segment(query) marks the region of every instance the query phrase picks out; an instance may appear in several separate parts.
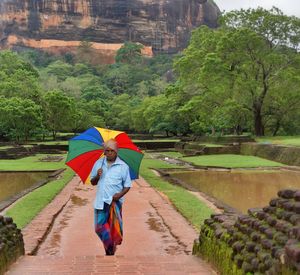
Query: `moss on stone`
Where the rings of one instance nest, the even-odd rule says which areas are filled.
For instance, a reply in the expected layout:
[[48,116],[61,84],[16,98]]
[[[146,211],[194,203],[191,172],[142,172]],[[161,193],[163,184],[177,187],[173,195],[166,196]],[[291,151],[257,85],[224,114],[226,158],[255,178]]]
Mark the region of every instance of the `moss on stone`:
[[194,245],[193,254],[201,255],[218,268],[221,274],[228,275],[242,275],[243,273],[241,269],[239,269],[232,259],[232,254],[233,252],[231,248],[223,241],[218,240],[214,235],[213,230],[209,228],[209,233],[205,235],[200,235],[200,242]]

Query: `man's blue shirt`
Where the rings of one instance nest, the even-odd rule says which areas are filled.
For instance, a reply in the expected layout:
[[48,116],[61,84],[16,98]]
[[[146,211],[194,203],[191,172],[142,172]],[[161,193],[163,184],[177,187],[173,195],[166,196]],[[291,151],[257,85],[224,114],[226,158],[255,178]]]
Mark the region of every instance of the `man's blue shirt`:
[[[129,169],[128,165],[118,157],[116,159],[114,163],[109,167],[108,166],[106,157],[105,157],[98,160],[94,165],[91,174],[91,178],[96,177],[98,169],[102,168],[103,172],[98,182],[97,187],[96,197],[94,203],[94,209],[103,209],[104,203],[111,204],[113,195],[122,191],[124,187],[131,187],[131,181]],[[124,196],[119,200],[122,204],[124,201]]]

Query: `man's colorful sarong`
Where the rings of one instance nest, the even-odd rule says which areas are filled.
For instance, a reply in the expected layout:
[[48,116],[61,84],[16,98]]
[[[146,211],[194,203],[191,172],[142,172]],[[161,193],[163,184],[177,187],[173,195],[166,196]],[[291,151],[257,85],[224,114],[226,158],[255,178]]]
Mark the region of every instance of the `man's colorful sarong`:
[[112,205],[104,204],[104,209],[102,210],[95,209],[95,230],[97,234],[103,243],[107,255],[113,255],[116,250],[116,246],[122,243],[123,230],[122,215],[122,204],[119,202],[112,202]]

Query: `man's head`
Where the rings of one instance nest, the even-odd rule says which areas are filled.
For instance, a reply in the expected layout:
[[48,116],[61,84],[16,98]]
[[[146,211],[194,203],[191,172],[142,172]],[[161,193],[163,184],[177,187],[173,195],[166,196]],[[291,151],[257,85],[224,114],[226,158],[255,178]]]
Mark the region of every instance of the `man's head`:
[[111,139],[107,141],[103,144],[104,149],[104,153],[108,161],[114,161],[116,159],[118,151],[118,146],[116,140],[112,139]]

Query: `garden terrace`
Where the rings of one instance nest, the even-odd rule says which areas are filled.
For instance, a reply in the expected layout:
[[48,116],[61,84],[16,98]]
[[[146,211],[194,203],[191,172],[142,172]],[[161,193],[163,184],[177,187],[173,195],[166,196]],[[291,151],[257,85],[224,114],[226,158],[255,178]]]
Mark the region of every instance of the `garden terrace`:
[[286,164],[291,165],[300,166],[300,147],[292,146],[275,145],[269,144],[268,144],[246,143],[248,144],[242,144],[241,147],[241,151],[240,153],[244,155],[250,155],[257,156]]

